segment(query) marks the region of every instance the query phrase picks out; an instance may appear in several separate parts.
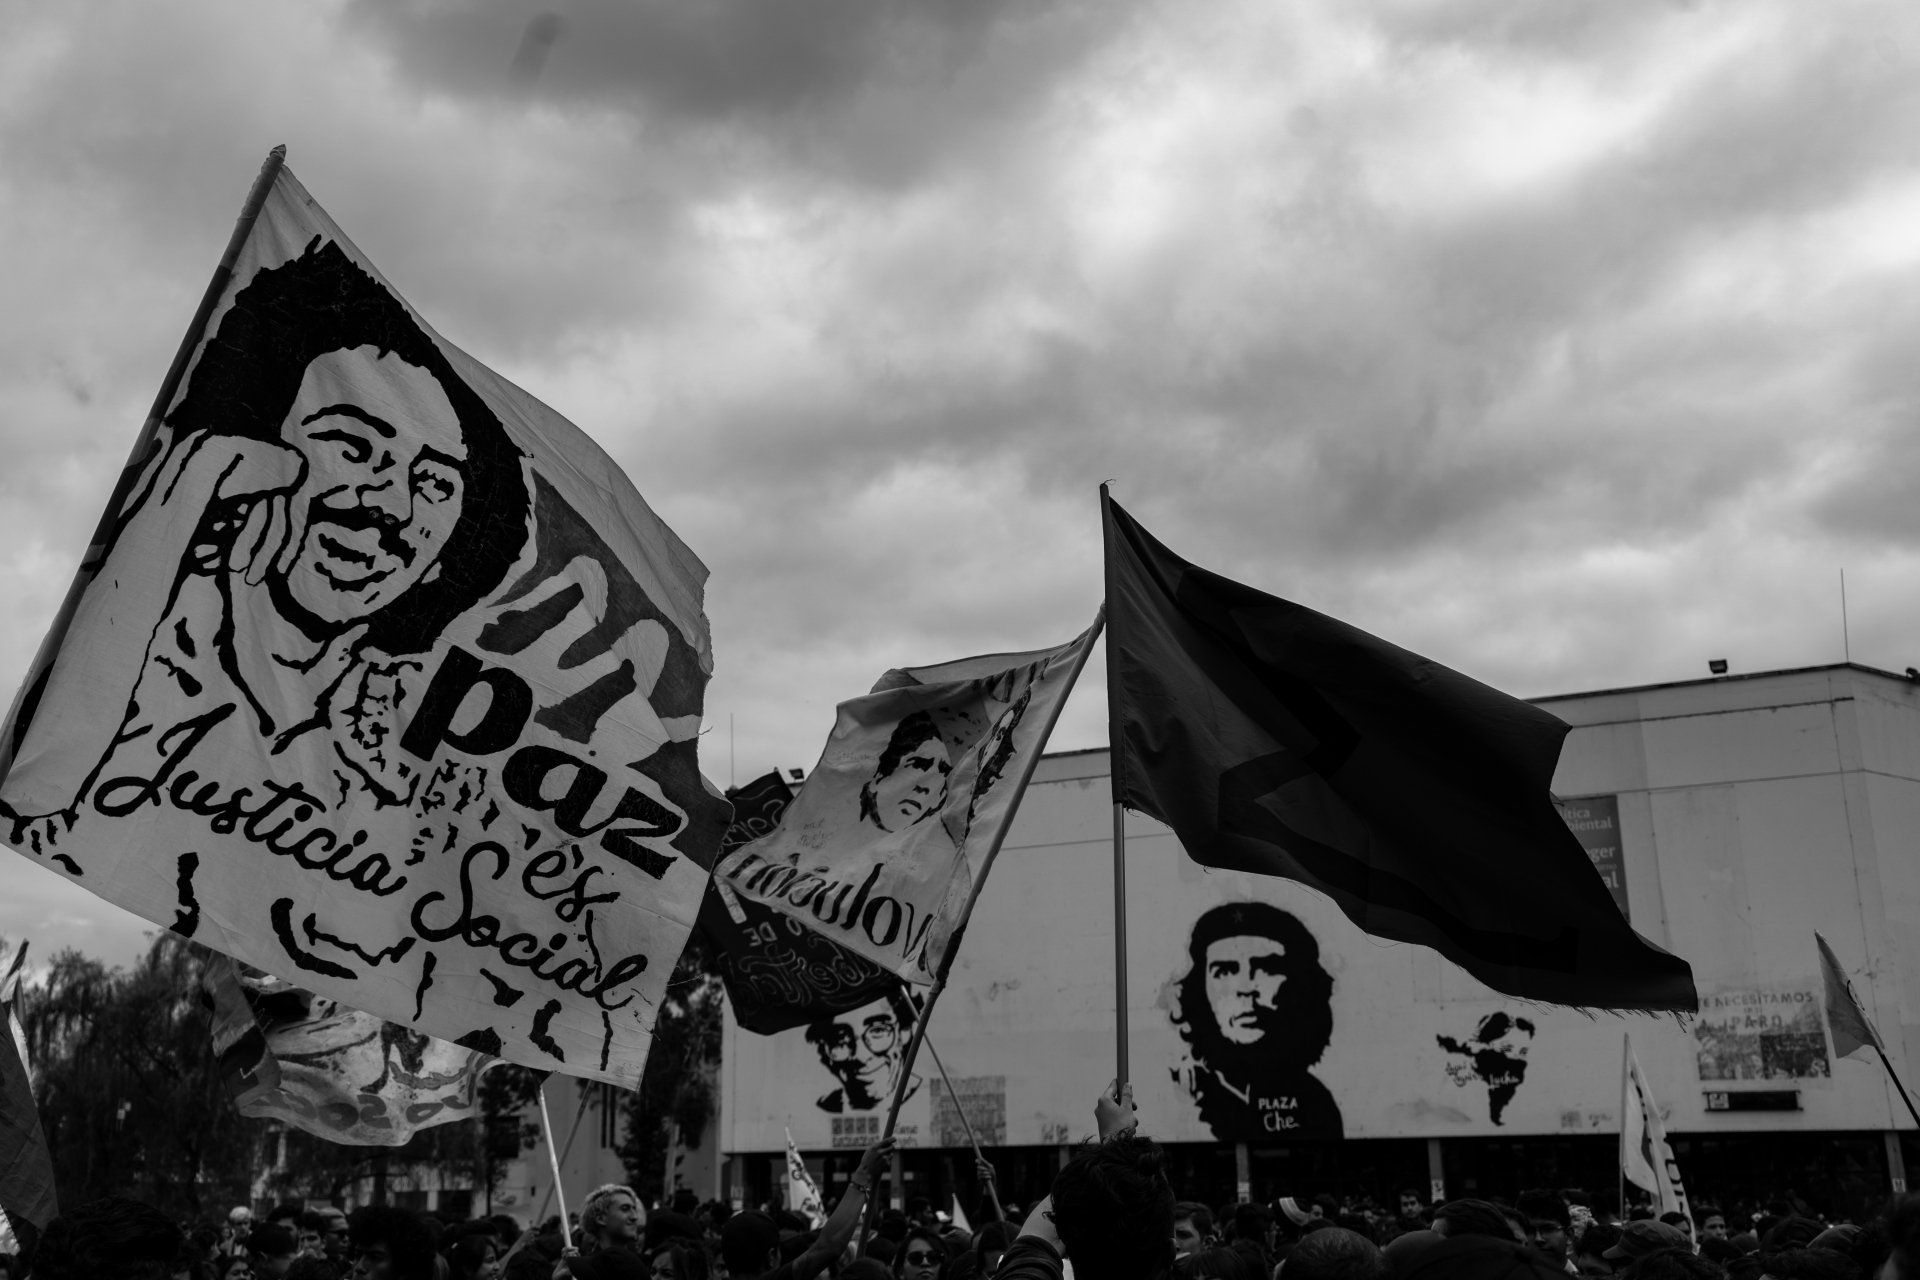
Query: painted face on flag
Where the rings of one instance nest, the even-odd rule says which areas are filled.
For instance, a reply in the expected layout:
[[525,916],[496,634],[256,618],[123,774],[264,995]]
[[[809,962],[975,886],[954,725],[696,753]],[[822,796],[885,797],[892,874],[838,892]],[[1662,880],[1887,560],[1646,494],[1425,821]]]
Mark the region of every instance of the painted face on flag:
[[1225,1040],[1238,1045],[1252,1045],[1263,1038],[1279,1003],[1280,991],[1286,980],[1286,952],[1284,946],[1274,939],[1253,935],[1224,937],[1208,946],[1205,959],[1205,991],[1218,1028]]
[[954,768],[947,747],[931,718],[924,713],[914,713],[900,721],[881,756],[872,779],[861,788],[861,815],[885,832],[896,832],[916,824],[939,812],[948,797],[948,779]]
[[282,437],[306,457],[306,474],[290,501],[307,522],[285,588],[299,608],[330,626],[343,626],[388,604],[433,572],[461,513],[465,496],[467,451],[458,416],[438,381],[427,371],[369,345],[324,354],[308,364],[297,398],[283,425]]

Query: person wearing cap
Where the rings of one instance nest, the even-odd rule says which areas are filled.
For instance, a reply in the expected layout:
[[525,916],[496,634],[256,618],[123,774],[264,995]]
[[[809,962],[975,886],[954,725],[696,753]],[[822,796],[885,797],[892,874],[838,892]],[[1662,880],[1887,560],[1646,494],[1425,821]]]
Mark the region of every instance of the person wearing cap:
[[889,1136],[866,1148],[847,1189],[811,1245],[789,1262],[780,1261],[780,1231],[770,1216],[757,1210],[735,1214],[727,1220],[720,1230],[720,1250],[731,1280],[811,1280],[850,1244],[880,1168],[890,1159],[896,1142]]
[[1691,1240],[1685,1233],[1670,1224],[1652,1219],[1638,1219],[1623,1225],[1620,1241],[1602,1253],[1602,1258],[1619,1263],[1629,1262],[1664,1249],[1679,1249],[1690,1254],[1692,1250]]

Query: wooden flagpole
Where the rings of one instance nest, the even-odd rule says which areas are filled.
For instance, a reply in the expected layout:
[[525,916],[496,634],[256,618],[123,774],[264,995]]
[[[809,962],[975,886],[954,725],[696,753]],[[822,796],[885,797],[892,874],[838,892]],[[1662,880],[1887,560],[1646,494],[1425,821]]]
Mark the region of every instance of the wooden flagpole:
[[560,1157],[553,1141],[553,1129],[543,1080],[537,1092],[539,1100],[542,1124],[549,1156],[553,1182],[554,1195],[557,1200],[564,1248],[570,1252],[574,1247],[561,1177]]
[[[919,1013],[902,1062],[882,1133],[883,1138],[892,1138],[912,1077],[912,1070],[939,996],[943,992],[973,910],[999,852],[1039,758],[1105,624],[1105,607],[1103,603],[1069,672],[1059,698],[1053,704],[1033,750],[1021,764],[1013,807],[999,826],[975,876],[960,918],[939,962],[933,982]],[[876,1200],[870,1192],[861,1222],[858,1253],[864,1257]]]
[[[583,1085],[579,1104],[566,1141],[560,1155],[561,1162],[568,1158],[592,1096]],[[539,1210],[534,1216],[532,1225],[537,1226],[545,1218],[547,1210],[559,1188],[558,1176],[542,1201]],[[541,1095],[543,1122],[545,1118],[544,1080]]]
[[[983,1151],[950,1078],[931,1040],[927,1039],[924,1043],[937,1068],[978,1160],[986,1164]],[[1006,1216],[997,1192],[995,1181],[990,1178],[987,1182],[988,1190],[997,1220],[1005,1221]]]
[[65,639],[80,600],[109,547],[116,522],[151,453],[162,418],[168,411],[213,311],[231,279],[233,267],[284,164],[286,149],[282,144],[271,149],[244,202],[235,227],[172,360],[67,593],[19,689],[0,736],[0,782],[11,768],[16,743],[23,738],[33,716],[42,683]]

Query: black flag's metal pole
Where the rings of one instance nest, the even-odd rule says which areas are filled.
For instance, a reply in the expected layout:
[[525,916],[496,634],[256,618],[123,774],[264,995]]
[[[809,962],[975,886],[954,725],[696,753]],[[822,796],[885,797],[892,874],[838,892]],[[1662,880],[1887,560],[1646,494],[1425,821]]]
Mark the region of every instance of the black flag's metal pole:
[[[932,1058],[956,1110],[978,1161],[983,1164],[988,1164],[981,1148],[979,1141],[945,1067],[930,1039],[923,1041],[926,1049]],[[987,1188],[997,1220],[1004,1221],[1006,1217],[993,1178],[988,1178]]]
[[[939,961],[934,981],[920,1010],[901,1065],[881,1137],[893,1137],[898,1117],[913,1077],[912,1072],[933,1011],[945,986],[975,905],[1011,825],[1014,813],[1011,808],[1005,820],[1000,824],[972,882],[963,911]],[[1065,679],[1065,685],[1036,738],[1036,746],[1020,766],[1013,803],[1015,810],[1029,783],[1040,756],[1105,624],[1105,607],[1103,603]],[[858,1237],[858,1254],[864,1257],[877,1197],[869,1193]]]
[[284,163],[286,148],[281,144],[270,151],[246,198],[227,245],[174,356],[88,546],[81,565],[19,689],[0,736],[0,783],[4,780],[12,764],[17,743],[24,738],[46,678],[67,633],[80,600],[111,545],[112,534],[121,512],[152,452],[159,425],[172,403],[213,311],[231,279],[233,269]]
[[1128,1032],[1128,988],[1127,971],[1126,892],[1124,806],[1116,802],[1113,806],[1114,931],[1115,937],[1116,1061],[1115,1100],[1122,1096],[1129,1077]]

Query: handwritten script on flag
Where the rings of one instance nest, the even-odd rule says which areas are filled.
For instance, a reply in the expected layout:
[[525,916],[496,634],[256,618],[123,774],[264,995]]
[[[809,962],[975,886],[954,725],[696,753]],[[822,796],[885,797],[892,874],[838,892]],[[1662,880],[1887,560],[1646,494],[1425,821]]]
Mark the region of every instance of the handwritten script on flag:
[[694,751],[711,652],[701,601],[705,569],[585,434],[433,333],[284,169],[279,172],[130,488],[83,569],[70,622],[31,673],[0,741],[0,835],[29,857],[142,916],[345,1005],[511,1061],[629,1085],[637,1082],[660,994],[693,920],[728,810],[699,778]]

